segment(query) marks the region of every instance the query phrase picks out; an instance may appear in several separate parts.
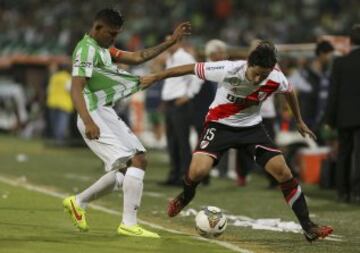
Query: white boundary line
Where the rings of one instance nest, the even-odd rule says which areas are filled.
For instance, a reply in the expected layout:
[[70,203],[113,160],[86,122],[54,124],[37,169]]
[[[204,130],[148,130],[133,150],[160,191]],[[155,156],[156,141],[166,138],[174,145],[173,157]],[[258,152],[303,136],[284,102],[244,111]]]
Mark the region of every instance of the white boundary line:
[[[0,182],[13,186],[21,187],[27,190],[44,194],[50,196],[62,199],[69,195],[57,192],[38,186],[27,183],[22,181],[11,179],[1,176],[0,177]],[[254,253],[249,250],[243,249],[233,244],[227,242],[209,239],[192,235],[191,238],[198,240],[206,241],[226,248],[235,252],[246,253]],[[154,228],[176,234],[189,235],[184,233],[158,225],[153,223],[138,219],[140,223],[148,226]],[[94,204],[90,204],[89,207],[96,210],[104,212],[109,214],[121,216],[121,213],[118,211],[98,205]]]

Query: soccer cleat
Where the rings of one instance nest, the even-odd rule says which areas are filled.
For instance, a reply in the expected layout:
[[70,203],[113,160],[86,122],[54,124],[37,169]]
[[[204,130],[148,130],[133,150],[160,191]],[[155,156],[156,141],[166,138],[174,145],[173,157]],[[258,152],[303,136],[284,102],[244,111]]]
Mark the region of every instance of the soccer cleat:
[[143,237],[154,238],[160,238],[160,237],[157,233],[151,232],[139,226],[140,225],[127,226],[121,223],[117,230],[117,234],[127,236]]
[[307,241],[311,242],[316,240],[319,239],[323,239],[328,236],[333,232],[333,228],[330,226],[320,226],[311,222],[311,223],[308,229],[304,230],[304,235]]
[[170,217],[174,217],[181,212],[181,210],[191,201],[189,201],[186,203],[183,192],[174,199],[169,202],[168,207],[168,216]]
[[65,209],[69,214],[75,226],[81,231],[88,231],[88,229],[89,229],[86,221],[85,212],[86,214],[85,210],[78,205],[75,200],[75,196],[71,196],[66,198],[63,200],[63,205]]

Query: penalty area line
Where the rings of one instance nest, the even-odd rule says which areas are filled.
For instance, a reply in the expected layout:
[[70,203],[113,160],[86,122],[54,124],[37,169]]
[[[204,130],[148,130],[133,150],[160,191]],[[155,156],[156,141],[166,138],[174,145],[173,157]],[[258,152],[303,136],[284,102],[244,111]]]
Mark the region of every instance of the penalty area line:
[[[242,253],[253,253],[252,251],[245,249],[239,247],[235,245],[228,242],[221,241],[209,239],[188,234],[177,231],[173,229],[167,228],[157,224],[149,222],[144,220],[138,219],[139,223],[146,225],[153,228],[165,231],[171,233],[176,234],[187,235],[196,240],[205,241],[211,243],[216,244],[232,251]],[[27,183],[20,180],[12,179],[6,177],[0,176],[0,182],[13,186],[20,187],[25,189],[29,191],[40,193],[46,195],[57,198],[62,199],[68,196],[67,194],[54,191],[53,190]],[[95,204],[89,204],[89,207],[95,210],[114,215],[121,216],[121,212],[99,205]]]

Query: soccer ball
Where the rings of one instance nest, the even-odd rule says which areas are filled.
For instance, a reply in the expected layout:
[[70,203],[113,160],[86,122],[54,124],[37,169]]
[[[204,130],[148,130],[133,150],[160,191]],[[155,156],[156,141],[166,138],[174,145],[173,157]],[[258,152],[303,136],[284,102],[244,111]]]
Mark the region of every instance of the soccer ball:
[[196,229],[199,234],[200,235],[207,238],[212,238],[220,236],[225,230],[227,225],[227,218],[222,212],[220,208],[212,206],[208,206],[204,208],[199,212],[198,213],[195,218]]

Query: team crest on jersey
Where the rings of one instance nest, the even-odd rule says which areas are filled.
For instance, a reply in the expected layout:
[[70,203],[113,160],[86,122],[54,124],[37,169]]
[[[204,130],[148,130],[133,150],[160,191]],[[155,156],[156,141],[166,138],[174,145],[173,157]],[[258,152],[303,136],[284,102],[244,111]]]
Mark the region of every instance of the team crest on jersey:
[[203,140],[202,142],[201,140],[200,147],[201,149],[205,149],[209,144],[209,141]]
[[230,78],[225,78],[224,81],[225,82],[229,83],[234,86],[238,86],[241,85],[242,81],[240,78],[236,77],[228,77]]

